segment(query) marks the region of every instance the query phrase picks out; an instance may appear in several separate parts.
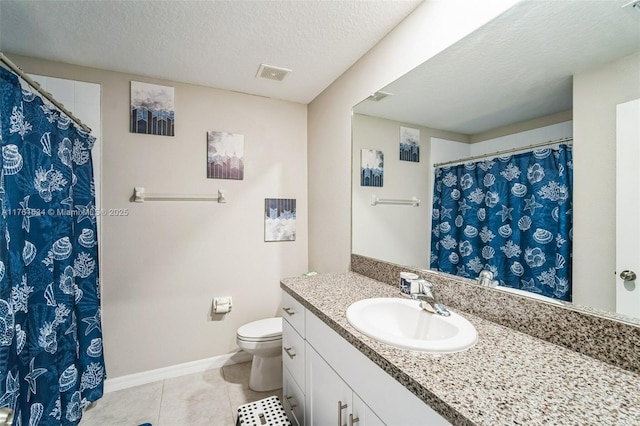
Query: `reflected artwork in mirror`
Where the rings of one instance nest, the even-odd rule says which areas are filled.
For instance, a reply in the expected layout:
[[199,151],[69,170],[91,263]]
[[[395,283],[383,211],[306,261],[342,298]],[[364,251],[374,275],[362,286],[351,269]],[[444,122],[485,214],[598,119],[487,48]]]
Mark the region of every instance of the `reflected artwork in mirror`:
[[[543,2],[523,1],[381,90],[391,95],[379,101],[365,100],[353,108],[352,253],[414,268],[439,270],[474,280],[483,268],[492,270],[501,285],[522,289],[616,314],[617,283],[615,233],[616,105],[640,99],[640,11],[624,7],[626,0],[580,2]],[[419,136],[420,162],[413,163],[389,157],[385,164],[385,184],[383,188],[360,187],[360,149],[395,152],[400,128],[413,128]],[[536,150],[555,150],[559,145],[572,146],[575,159],[562,167],[573,172],[569,180],[551,188],[547,182],[521,193],[537,174],[532,164],[517,167],[524,181],[517,181],[507,158],[535,154]],[[423,202],[416,208],[400,205],[371,207],[371,196],[394,199],[420,198]],[[626,284],[627,298],[637,298],[637,311],[617,312],[640,318],[640,285]],[[483,172],[469,188],[464,165]],[[468,253],[467,241],[479,238],[486,226],[485,239],[490,239]],[[494,228],[482,222],[482,210],[498,223]],[[560,216],[569,216],[574,223],[560,225]],[[482,170],[481,165],[495,163],[496,170]],[[451,205],[435,207],[433,203],[446,199]],[[510,204],[514,198],[522,204],[517,208]],[[520,186],[514,189],[507,176]],[[450,189],[446,195],[441,194],[442,187]],[[573,252],[564,250],[573,243]],[[529,243],[521,243],[525,233]],[[567,195],[573,189],[573,200]]]

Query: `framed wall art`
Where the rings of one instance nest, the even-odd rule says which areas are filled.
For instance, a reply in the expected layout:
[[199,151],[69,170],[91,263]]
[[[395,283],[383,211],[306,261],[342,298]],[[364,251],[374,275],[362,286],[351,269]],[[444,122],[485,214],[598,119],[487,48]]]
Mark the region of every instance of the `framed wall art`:
[[402,161],[419,162],[420,152],[420,148],[419,144],[420,140],[420,131],[421,130],[402,126],[400,128],[400,160]]
[[207,178],[243,180],[244,174],[244,135],[217,131],[209,131],[207,134]]
[[164,86],[139,82],[131,81],[130,124],[130,133],[136,133],[169,136],[175,136],[174,90],[173,87]]
[[369,149],[361,149],[361,186],[383,187],[384,163],[384,155],[382,151],[380,151]]
[[278,241],[295,241],[296,237],[296,199],[285,199],[269,198],[265,200],[264,212],[265,228],[265,234],[264,238],[265,242]]

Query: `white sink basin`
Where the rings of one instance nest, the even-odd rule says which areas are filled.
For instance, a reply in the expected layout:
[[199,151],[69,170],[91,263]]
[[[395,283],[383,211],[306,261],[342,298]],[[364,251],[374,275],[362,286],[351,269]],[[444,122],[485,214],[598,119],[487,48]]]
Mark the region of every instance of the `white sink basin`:
[[448,317],[433,314],[421,309],[419,301],[399,298],[372,298],[355,302],[348,307],[346,315],[350,324],[359,331],[369,337],[379,341],[399,348],[436,353],[446,353],[466,350],[475,344],[477,340],[477,332],[474,326],[467,320],[454,312]]

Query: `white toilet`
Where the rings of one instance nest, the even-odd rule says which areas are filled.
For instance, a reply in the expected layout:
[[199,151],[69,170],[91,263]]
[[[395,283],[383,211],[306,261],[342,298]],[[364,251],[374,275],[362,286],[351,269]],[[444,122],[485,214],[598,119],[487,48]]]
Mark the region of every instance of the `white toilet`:
[[237,331],[237,344],[243,350],[253,355],[253,359],[249,383],[249,387],[255,391],[265,391],[282,388],[282,317],[275,317],[251,322],[240,327]]

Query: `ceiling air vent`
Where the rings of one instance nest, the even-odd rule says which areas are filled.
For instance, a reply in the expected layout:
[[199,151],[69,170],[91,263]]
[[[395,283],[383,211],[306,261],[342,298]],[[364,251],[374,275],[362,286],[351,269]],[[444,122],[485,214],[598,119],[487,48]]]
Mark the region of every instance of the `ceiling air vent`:
[[261,64],[258,70],[256,77],[259,78],[264,79],[281,82],[292,70],[284,68],[263,64]]
[[393,94],[381,91],[378,91],[366,98],[366,100],[374,101],[376,102],[380,101],[385,98],[392,95]]

